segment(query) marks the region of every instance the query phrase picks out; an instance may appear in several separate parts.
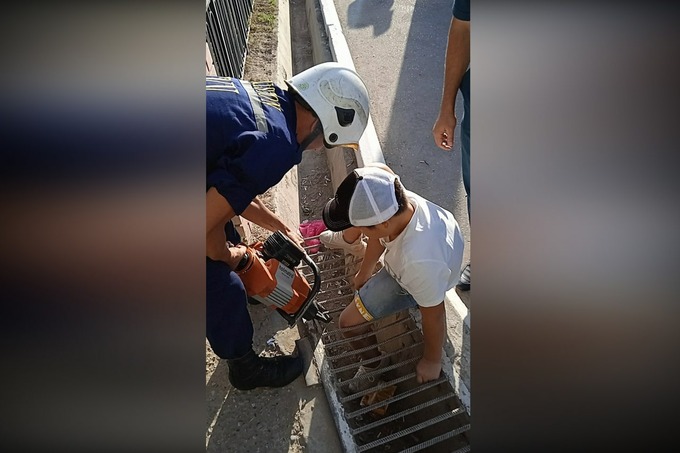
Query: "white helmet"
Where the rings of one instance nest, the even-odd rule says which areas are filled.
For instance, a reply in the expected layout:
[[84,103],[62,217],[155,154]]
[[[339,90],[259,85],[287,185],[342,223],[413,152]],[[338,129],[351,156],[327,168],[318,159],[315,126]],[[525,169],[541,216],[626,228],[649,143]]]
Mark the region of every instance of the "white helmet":
[[336,62],[326,62],[314,66],[290,78],[286,83],[291,91],[297,94],[307,104],[320,120],[326,146],[331,147],[343,145],[357,145],[367,125],[370,107],[368,93],[364,83],[355,71]]

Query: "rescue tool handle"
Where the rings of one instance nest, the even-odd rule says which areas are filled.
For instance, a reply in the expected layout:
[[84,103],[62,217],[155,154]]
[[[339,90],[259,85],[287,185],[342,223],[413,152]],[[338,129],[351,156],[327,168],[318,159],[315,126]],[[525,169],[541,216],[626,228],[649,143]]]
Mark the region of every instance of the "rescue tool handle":
[[[299,318],[303,317],[309,308],[320,287],[320,273],[316,263],[305,254],[301,257],[310,267],[314,275],[314,282],[305,300],[297,312],[295,316],[284,316],[288,321],[291,327],[296,323]],[[318,317],[319,312],[317,309],[314,317]],[[286,313],[284,312],[280,314]]]
[[[331,318],[327,313],[321,310],[314,300],[320,288],[321,280],[320,272],[315,262],[307,255],[305,251],[279,230],[273,234],[263,243],[262,250],[265,259],[273,258],[291,269],[295,269],[302,261],[309,265],[314,275],[314,281],[312,286],[300,308],[295,315],[291,315],[280,309],[277,309],[282,316],[288,321],[290,326],[294,325],[301,316],[307,319],[315,318],[325,322],[330,322]],[[306,313],[309,309],[310,313]]]
[[319,290],[321,277],[320,276],[320,272],[316,264],[309,256],[305,254],[302,258],[309,266],[312,270],[314,275],[314,282],[312,287],[303,306],[304,306],[315,297]]
[[328,323],[331,319],[327,312],[321,310],[314,300],[314,299],[320,288],[321,281],[320,272],[315,262],[305,254],[301,258],[304,262],[308,264],[314,275],[314,282],[305,300],[298,311],[296,315],[292,316],[279,309],[278,310],[289,323],[291,327],[296,323],[298,319],[302,317],[309,320],[316,318],[321,321]]

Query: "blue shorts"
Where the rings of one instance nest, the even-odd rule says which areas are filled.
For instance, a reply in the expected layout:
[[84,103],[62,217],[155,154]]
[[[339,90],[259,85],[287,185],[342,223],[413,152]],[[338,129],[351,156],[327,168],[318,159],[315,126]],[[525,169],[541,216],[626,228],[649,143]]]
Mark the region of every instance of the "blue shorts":
[[412,307],[416,307],[417,303],[413,297],[383,268],[373,276],[356,292],[353,302],[360,313],[367,321],[384,317],[389,315]]

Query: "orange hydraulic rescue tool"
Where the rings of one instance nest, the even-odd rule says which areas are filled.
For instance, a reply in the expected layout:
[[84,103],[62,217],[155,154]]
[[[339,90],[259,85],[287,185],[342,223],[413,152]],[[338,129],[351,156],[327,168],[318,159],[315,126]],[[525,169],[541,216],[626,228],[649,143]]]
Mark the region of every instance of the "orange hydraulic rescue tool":
[[[316,263],[297,245],[282,233],[277,231],[268,238],[263,243],[259,241],[247,247],[245,256],[236,268],[236,272],[240,277],[246,289],[249,298],[274,308],[287,320],[290,326],[294,325],[300,317],[310,320],[315,318],[324,322],[330,322],[331,318],[314,300],[320,286],[320,274]],[[308,264],[314,275],[313,288],[296,268],[300,264],[301,260]]]

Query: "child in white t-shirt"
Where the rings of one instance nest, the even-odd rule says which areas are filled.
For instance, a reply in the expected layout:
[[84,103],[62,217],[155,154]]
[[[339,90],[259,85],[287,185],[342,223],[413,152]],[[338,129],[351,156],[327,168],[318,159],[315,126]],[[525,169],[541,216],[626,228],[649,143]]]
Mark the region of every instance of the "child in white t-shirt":
[[[450,212],[404,188],[398,177],[387,166],[367,166],[352,171],[339,186],[333,199],[328,202],[323,211],[323,220],[330,232],[320,238],[325,244],[333,246],[333,242],[348,242],[342,234],[356,240],[354,247],[365,236],[367,240],[362,264],[354,279],[355,298],[340,315],[339,322],[340,329],[357,326],[417,305],[420,310],[423,328],[424,352],[416,367],[417,381],[421,383],[437,379],[441,371],[441,356],[446,330],[444,300],[446,292],[457,284],[463,259],[464,243],[457,221]],[[377,343],[374,335],[364,338],[351,341],[353,349],[370,348],[360,354],[366,363],[360,366],[355,379],[365,374],[367,379],[358,379],[349,386],[353,393],[368,388],[375,379],[373,371],[383,367],[386,358],[379,360],[380,350],[368,347]],[[344,334],[348,339],[367,333],[370,327],[350,329]],[[383,268],[373,275],[377,263],[382,255]]]

